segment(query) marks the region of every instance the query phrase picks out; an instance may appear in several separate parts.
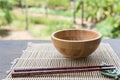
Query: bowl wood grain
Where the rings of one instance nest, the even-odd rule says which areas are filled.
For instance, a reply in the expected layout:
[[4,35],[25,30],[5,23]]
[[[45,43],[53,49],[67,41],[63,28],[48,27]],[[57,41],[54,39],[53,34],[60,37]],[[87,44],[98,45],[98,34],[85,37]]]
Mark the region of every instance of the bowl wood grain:
[[97,32],[91,30],[87,30],[83,29],[85,30],[77,29],[74,29],[70,30],[62,30],[54,32],[51,36],[52,41],[55,47],[60,53],[66,57],[73,58],[87,57],[88,56],[94,52],[97,48],[98,47],[101,40],[101,34]]

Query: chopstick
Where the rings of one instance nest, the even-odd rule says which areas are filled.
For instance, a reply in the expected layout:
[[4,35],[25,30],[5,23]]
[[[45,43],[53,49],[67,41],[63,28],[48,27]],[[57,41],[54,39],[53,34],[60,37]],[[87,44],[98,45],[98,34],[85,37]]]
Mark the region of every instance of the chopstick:
[[[25,77],[39,75],[52,74],[68,73],[69,73],[73,72],[71,73],[80,72],[90,71],[94,71],[107,70],[111,70],[115,69],[115,67],[107,66],[101,67],[97,67],[93,66],[95,67],[91,66],[86,66],[85,68],[81,67],[83,68],[75,69],[77,68],[73,69],[65,69],[67,70],[59,68],[57,69],[56,68],[53,70],[54,69],[50,70],[43,70],[39,71],[41,70],[35,71],[28,71],[14,72],[12,73],[12,77]],[[60,69],[62,70],[57,70],[59,69]],[[68,67],[63,67],[66,68]],[[70,67],[69,66],[69,68],[70,68]]]
[[100,67],[98,68],[105,67],[111,67],[115,65],[98,65],[96,66],[83,66],[69,67],[59,67],[55,68],[57,67],[53,68],[29,68],[23,69],[17,68],[19,69],[14,69],[14,72],[18,72],[31,71],[37,71],[50,70],[62,70],[66,69],[64,70],[69,69],[76,69],[89,68],[95,68]]

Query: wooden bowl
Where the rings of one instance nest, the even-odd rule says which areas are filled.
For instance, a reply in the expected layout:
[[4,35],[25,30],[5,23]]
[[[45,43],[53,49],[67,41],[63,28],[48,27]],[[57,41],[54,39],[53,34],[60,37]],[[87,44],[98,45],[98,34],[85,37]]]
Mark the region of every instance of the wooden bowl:
[[97,32],[90,30],[89,30],[73,29],[71,30],[61,30],[53,33],[51,36],[52,41],[55,47],[60,53],[66,57],[73,58],[87,57],[88,56],[96,50],[101,40],[101,34]]

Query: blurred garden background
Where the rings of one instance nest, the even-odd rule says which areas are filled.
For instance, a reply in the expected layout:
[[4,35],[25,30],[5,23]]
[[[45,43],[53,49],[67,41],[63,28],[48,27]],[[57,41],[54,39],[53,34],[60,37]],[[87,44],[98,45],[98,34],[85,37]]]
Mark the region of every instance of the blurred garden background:
[[95,30],[99,32],[103,35],[104,38],[120,38],[120,0],[0,0],[0,40],[18,40],[37,39],[50,39],[50,37],[51,33],[58,30],[67,29],[88,29]]

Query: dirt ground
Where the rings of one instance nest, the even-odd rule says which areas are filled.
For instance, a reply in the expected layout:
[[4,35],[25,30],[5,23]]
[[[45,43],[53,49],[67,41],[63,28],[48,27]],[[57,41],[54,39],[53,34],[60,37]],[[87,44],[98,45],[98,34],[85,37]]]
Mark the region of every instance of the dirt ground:
[[1,38],[3,39],[1,40],[33,40],[34,39],[33,35],[32,37],[28,31],[12,31],[9,36]]
[[24,30],[15,30],[11,29],[9,25],[5,26],[4,25],[1,29],[0,27],[0,40],[34,40],[35,39],[28,31]]

